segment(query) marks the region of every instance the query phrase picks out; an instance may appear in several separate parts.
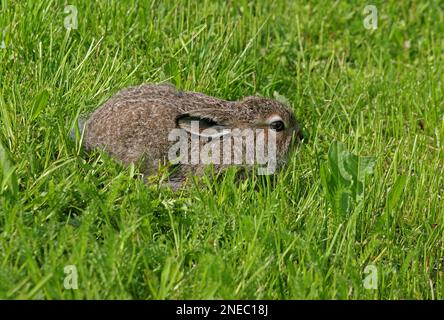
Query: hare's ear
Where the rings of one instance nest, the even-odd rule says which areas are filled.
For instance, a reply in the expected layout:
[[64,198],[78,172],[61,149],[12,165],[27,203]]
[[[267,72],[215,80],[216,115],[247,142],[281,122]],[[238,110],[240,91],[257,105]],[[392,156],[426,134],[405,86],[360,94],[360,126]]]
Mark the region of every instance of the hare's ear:
[[178,127],[192,134],[204,137],[212,138],[216,138],[227,134],[230,132],[229,128],[223,124],[223,117],[216,115],[218,114],[210,111],[212,110],[196,110],[191,112],[187,113],[181,115],[176,118],[176,123]]

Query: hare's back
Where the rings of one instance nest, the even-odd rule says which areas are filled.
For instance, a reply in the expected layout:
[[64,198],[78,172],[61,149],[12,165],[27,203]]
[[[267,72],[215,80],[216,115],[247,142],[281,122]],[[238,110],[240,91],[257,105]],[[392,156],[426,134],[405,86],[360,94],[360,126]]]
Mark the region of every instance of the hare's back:
[[181,94],[173,85],[169,84],[145,84],[143,85],[135,86],[126,88],[121,90],[114,95],[110,100],[116,102],[128,100],[132,100],[161,99],[173,100],[178,98]]
[[92,149],[97,147],[101,147],[124,162],[125,163],[136,162],[144,153],[156,159],[162,156],[168,148],[168,135],[171,130],[175,128],[176,124],[175,120],[178,114],[178,110],[176,106],[167,99],[153,98],[150,99],[133,97],[125,100],[110,100],[92,114],[87,122],[85,143],[88,149]]

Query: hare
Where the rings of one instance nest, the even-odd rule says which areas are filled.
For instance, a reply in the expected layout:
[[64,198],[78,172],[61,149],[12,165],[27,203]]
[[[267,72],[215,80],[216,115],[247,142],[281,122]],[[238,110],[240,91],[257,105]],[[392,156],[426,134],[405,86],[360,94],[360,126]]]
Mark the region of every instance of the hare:
[[[182,185],[189,174],[200,175],[204,174],[205,159],[213,163],[216,173],[231,165],[242,165],[253,166],[258,142],[275,148],[266,148],[269,155],[274,152],[277,168],[281,165],[291,145],[303,138],[301,130],[292,110],[281,102],[256,96],[250,96],[238,101],[226,101],[199,93],[178,91],[172,84],[149,84],[124,89],[120,91],[89,116],[85,123],[84,144],[86,150],[101,148],[123,164],[142,163],[141,170],[145,175],[153,174],[159,169],[159,165],[173,164],[175,168],[169,179],[170,185],[176,190]],[[203,155],[202,150],[210,151]],[[178,137],[181,143],[177,142]]]

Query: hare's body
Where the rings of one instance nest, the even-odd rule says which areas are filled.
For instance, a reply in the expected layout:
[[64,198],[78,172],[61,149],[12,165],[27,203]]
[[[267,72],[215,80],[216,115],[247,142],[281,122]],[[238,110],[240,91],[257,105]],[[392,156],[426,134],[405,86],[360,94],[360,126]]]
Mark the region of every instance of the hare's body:
[[[300,135],[300,129],[291,110],[287,107],[276,101],[258,97],[248,97],[240,101],[227,101],[193,92],[181,92],[171,85],[144,85],[125,89],[119,92],[93,113],[86,122],[85,145],[87,149],[102,148],[112,156],[126,164],[143,161],[142,171],[147,174],[153,173],[158,169],[159,163],[167,164],[168,158],[168,151],[174,143],[167,138],[174,129],[184,128],[190,134],[198,134],[202,132],[191,132],[190,121],[199,121],[203,128],[212,128],[216,130],[238,128],[262,128],[267,126],[266,120],[271,116],[278,116],[286,124],[285,135],[278,136],[278,156],[286,155],[291,139],[294,134]],[[181,165],[175,177],[176,181],[182,181],[187,173],[201,174],[204,166],[196,164]]]
[[[205,108],[209,102],[222,106],[225,102],[198,94],[180,93],[172,85],[147,85],[139,87],[128,88],[119,92],[91,115],[87,122],[85,143],[88,150],[98,147],[103,147],[106,151],[126,164],[139,161],[143,155],[147,161],[147,169],[157,169],[155,162],[166,157],[167,146],[171,144],[168,140],[168,135],[176,126],[176,117],[196,107]],[[153,166],[149,165],[151,161]]]

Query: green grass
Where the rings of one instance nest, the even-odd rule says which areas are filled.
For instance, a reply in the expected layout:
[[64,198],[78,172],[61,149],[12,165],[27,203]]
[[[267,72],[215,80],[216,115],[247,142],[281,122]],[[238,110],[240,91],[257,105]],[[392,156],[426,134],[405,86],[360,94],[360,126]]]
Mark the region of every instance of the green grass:
[[[377,30],[366,30],[363,25],[365,2],[345,1],[257,1],[256,5],[248,1],[70,1],[78,9],[78,29],[68,32],[64,26],[64,1],[46,0],[23,1],[1,0],[0,29],[7,27],[3,38],[6,48],[0,50],[0,298],[47,299],[118,299],[232,299],[444,299],[444,7],[441,1],[375,1],[379,17]],[[69,140],[69,131],[79,115],[88,114],[122,88],[130,85],[166,81],[173,83],[180,89],[197,91],[227,99],[238,99],[255,93],[272,98],[277,93],[289,100],[306,133],[307,141],[293,152],[287,168],[274,180],[252,177],[237,185],[231,170],[217,184],[206,180],[177,194],[158,187],[159,176],[145,186],[136,167],[124,168],[100,152],[85,156],[77,144]],[[373,172],[367,176],[359,201],[347,209],[332,205],[335,198],[323,182],[329,149],[337,140],[354,155],[375,157]],[[64,289],[65,266],[75,265],[78,272],[78,290]],[[374,290],[364,288],[365,268],[371,264],[377,268],[378,289]]]

